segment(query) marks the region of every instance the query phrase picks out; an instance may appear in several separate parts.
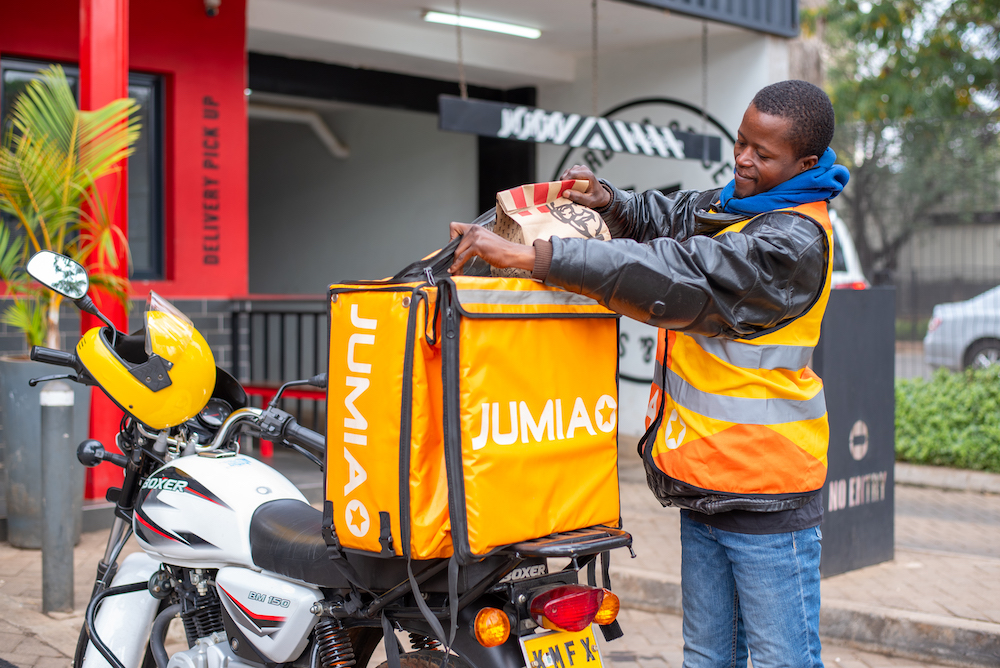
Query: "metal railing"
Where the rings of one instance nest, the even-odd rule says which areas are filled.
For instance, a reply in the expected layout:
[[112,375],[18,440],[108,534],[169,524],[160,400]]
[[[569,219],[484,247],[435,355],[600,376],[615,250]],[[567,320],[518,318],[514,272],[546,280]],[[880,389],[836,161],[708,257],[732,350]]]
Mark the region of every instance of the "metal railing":
[[[259,405],[284,381],[311,377],[327,369],[327,319],[324,298],[310,299],[276,297],[272,298],[257,298],[234,301],[232,313],[232,341],[233,359],[231,371],[247,388],[254,405]],[[281,407],[296,416],[299,422],[321,433],[325,433],[325,399],[282,399]]]

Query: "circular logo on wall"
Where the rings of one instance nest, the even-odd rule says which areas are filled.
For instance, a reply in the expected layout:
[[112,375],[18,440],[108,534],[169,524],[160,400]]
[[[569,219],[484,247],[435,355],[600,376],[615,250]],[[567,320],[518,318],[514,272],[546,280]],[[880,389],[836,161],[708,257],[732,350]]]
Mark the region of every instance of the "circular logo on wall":
[[[665,158],[653,151],[648,136],[631,133],[629,143],[640,140],[642,150],[632,151],[596,148],[594,143],[568,143],[553,172],[551,180],[558,180],[565,169],[575,164],[586,165],[596,174],[624,190],[642,191],[655,188],[665,194],[682,189],[710,189],[726,185],[733,175],[733,149],[736,138],[723,123],[712,114],[704,114],[700,107],[675,98],[649,97],[630,100],[605,111],[596,127],[609,129],[613,126],[620,133],[629,128],[649,127],[668,127],[678,138],[683,133],[707,138],[707,144],[686,145],[688,149],[694,149],[699,155],[685,153],[686,159]],[[706,149],[711,154],[708,159],[701,159]]]
[[868,427],[863,420],[859,420],[854,423],[851,429],[849,437],[849,447],[852,457],[858,461],[862,460],[866,455],[868,451],[869,443]]

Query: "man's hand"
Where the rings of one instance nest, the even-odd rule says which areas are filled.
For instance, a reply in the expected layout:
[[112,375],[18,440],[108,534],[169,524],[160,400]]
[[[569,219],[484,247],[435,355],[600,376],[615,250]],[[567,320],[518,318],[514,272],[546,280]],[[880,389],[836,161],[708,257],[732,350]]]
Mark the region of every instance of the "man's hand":
[[568,189],[562,193],[565,198],[592,209],[601,208],[608,205],[612,197],[598,180],[595,174],[587,166],[576,165],[566,170],[561,176],[560,180],[576,179],[588,181],[587,191],[581,192]]
[[524,269],[530,272],[534,266],[535,252],[533,247],[513,243],[504,239],[480,226],[465,223],[451,222],[450,227],[450,239],[462,235],[462,240],[456,250],[454,261],[448,271],[452,274],[460,274],[465,263],[472,258],[478,256],[494,267],[506,268],[510,267]]

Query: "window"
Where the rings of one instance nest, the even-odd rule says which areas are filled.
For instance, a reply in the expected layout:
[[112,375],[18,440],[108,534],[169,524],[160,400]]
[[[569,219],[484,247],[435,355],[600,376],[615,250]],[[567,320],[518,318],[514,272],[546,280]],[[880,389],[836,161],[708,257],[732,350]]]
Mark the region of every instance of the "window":
[[[139,105],[140,134],[128,163],[129,241],[133,265],[132,279],[164,279],[164,235],[163,212],[164,207],[163,168],[163,89],[161,77],[131,72],[129,78],[129,94]],[[49,66],[47,62],[5,58],[0,61],[0,116],[3,120],[2,131],[6,133],[8,126],[8,116],[13,102],[26,88],[29,82],[37,77],[37,72]],[[70,85],[78,96],[77,84],[79,76],[79,67],[63,64]]]

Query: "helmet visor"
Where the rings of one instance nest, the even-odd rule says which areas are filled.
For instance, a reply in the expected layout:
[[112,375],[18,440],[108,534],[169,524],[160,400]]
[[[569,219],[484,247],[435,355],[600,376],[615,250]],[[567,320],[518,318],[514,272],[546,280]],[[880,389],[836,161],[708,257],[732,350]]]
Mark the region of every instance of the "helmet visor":
[[148,356],[157,355],[171,361],[179,359],[192,340],[194,326],[191,320],[166,299],[152,291],[148,295],[145,317],[145,349]]

